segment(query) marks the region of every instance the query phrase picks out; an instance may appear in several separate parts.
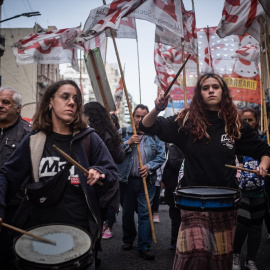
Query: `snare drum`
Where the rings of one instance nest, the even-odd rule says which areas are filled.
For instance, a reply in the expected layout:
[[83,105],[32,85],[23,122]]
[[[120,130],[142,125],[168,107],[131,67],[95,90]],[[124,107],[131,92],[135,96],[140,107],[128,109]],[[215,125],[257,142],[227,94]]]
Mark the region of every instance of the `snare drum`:
[[56,246],[42,242],[41,242],[27,235],[22,235],[14,241],[14,248],[17,264],[20,269],[30,270],[49,269],[63,269],[67,270],[80,269],[84,269],[89,266],[92,260],[92,241],[90,236],[87,232],[80,228],[72,225],[51,224],[51,225],[36,227],[29,230],[32,233],[50,240],[56,242]]
[[218,187],[203,187],[197,186],[199,187],[186,187],[178,189],[175,193],[175,202],[177,207],[181,209],[191,210],[198,211],[225,211],[230,209],[234,209],[238,207],[240,199],[240,193],[237,189]]

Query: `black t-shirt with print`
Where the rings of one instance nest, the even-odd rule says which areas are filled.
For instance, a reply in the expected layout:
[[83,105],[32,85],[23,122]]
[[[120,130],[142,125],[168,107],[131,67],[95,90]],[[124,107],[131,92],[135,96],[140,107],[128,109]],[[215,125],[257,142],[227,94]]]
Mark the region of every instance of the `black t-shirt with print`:
[[[34,207],[31,216],[31,226],[34,226],[44,224],[57,223],[72,224],[83,228],[89,231],[89,224],[88,220],[90,215],[85,196],[80,184],[79,176],[76,172],[74,164],[72,165],[69,171],[70,171],[66,187],[58,204],[45,208]],[[47,136],[42,157],[39,168],[39,178],[41,182],[52,177],[65,168],[66,161],[57,151],[52,145],[55,145],[68,154],[72,156],[70,148],[72,137],[72,135],[62,135],[53,132],[53,133]]]

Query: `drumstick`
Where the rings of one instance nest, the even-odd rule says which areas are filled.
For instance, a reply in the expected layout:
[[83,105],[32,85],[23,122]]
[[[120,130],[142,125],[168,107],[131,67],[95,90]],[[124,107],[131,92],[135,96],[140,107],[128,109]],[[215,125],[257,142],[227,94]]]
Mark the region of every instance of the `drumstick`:
[[2,221],[1,225],[18,232],[24,234],[25,234],[34,238],[40,241],[45,242],[49,244],[54,245],[56,246],[56,242],[54,242],[42,237],[35,234],[33,234],[29,232],[16,227],[10,225],[3,222]]
[[[239,170],[246,171],[254,173],[258,174],[257,173],[257,171],[244,168],[243,168],[236,166],[229,165],[225,164],[225,167],[227,167]],[[266,174],[266,176],[270,176],[270,174]]]
[[177,73],[169,86],[164,94],[164,97],[168,94],[173,85],[177,78],[178,77],[185,66],[187,62],[191,55],[192,54],[189,54],[185,61],[182,65]]
[[[79,169],[85,173],[87,175],[90,173],[82,166],[73,159],[67,154],[55,145],[52,146],[68,161],[74,165]],[[95,182],[101,186],[103,186],[103,183],[102,182],[98,180],[99,181]]]

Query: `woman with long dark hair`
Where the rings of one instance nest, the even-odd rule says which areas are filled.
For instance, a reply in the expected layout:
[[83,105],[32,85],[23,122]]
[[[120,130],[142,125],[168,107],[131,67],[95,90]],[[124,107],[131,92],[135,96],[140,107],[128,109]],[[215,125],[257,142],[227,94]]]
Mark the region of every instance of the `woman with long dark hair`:
[[84,105],[84,113],[88,119],[90,126],[95,129],[95,131],[100,137],[104,142],[109,150],[115,162],[116,163],[120,163],[125,159],[125,154],[121,147],[122,139],[108,114],[106,110],[100,103],[96,102],[89,102]]
[[[90,102],[84,105],[84,113],[88,118],[90,126],[95,129],[95,131],[100,137],[104,142],[108,149],[115,163],[121,163],[125,157],[125,153],[122,148],[122,139],[119,134],[111,118],[106,110],[100,103],[96,102]],[[106,208],[103,214],[104,225],[103,226],[103,234],[102,239],[108,239],[112,238],[113,234],[113,230],[112,230],[114,222],[116,218],[116,212],[110,208],[107,210]]]
[[[73,80],[61,80],[49,86],[40,101],[33,119],[33,132],[27,135],[10,158],[0,170],[0,222],[5,220],[5,202],[12,198],[26,177],[29,176],[29,182],[26,186],[27,194],[15,217],[14,225],[21,227],[28,223],[30,227],[57,223],[75,226],[87,231],[93,240],[88,253],[89,259],[85,261],[86,267],[92,262],[90,267],[94,268],[94,254],[98,250],[101,237],[102,225],[100,209],[110,205],[114,190],[114,186],[117,181],[117,170],[106,146],[92,128],[88,127],[87,118],[83,115],[82,98],[78,85]],[[54,144],[60,148],[74,159],[89,172],[87,176],[70,163],[55,149]],[[103,183],[103,187],[96,184],[97,180]]]
[[[259,166],[258,175],[265,177],[269,165],[270,147],[258,138],[256,132],[242,120],[232,100],[226,82],[219,76],[215,74],[204,74],[199,78],[195,88],[193,98],[189,107],[181,111],[177,115],[166,118],[156,116],[167,107],[169,97],[161,93],[155,102],[155,108],[140,121],[140,129],[148,133],[157,135],[162,141],[175,144],[183,151],[185,157],[184,174],[180,183],[181,187],[190,187],[192,192],[194,186],[204,186],[237,189],[236,177],[236,170],[226,167],[224,164],[235,165],[235,154],[252,156],[261,161]],[[237,212],[234,208],[227,211],[199,211],[195,208],[191,211],[181,209],[181,223],[177,243],[177,247],[174,264],[174,269],[183,269],[187,270],[196,269],[204,270],[211,269],[228,270],[232,268],[233,252],[233,239],[236,222]]]

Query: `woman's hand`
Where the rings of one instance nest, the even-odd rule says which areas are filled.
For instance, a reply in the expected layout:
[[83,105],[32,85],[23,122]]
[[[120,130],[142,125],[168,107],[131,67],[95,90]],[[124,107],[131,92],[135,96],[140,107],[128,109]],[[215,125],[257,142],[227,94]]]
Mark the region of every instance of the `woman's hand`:
[[164,97],[164,91],[160,91],[159,95],[158,96],[155,101],[155,108],[157,111],[161,111],[165,110],[168,104],[169,99],[170,97],[170,95],[166,95],[168,96]]
[[105,174],[103,174],[96,170],[91,168],[90,170],[89,168],[89,172],[87,178],[87,183],[91,185],[90,186],[94,185],[99,179],[100,178],[104,179],[105,178]]
[[270,164],[270,158],[267,156],[263,156],[261,159],[261,161],[259,167],[257,169],[257,173],[256,171],[257,175],[258,175],[262,177],[265,177],[267,175],[269,166]]

